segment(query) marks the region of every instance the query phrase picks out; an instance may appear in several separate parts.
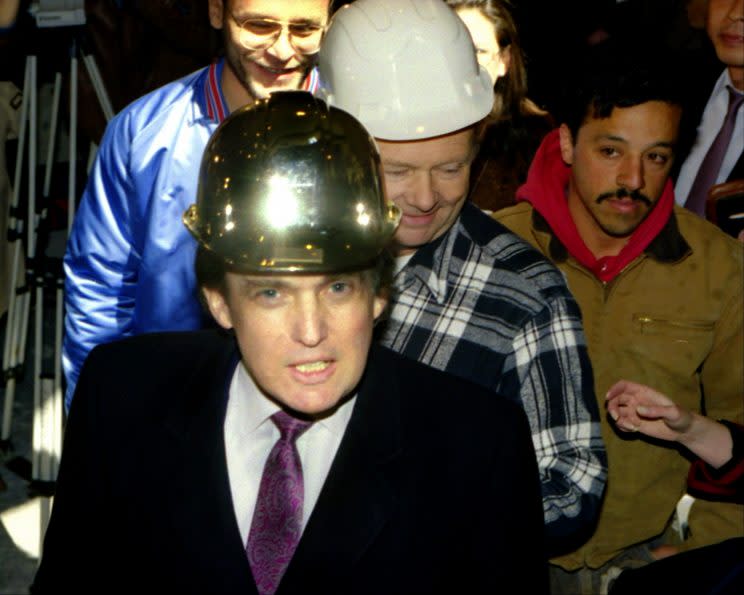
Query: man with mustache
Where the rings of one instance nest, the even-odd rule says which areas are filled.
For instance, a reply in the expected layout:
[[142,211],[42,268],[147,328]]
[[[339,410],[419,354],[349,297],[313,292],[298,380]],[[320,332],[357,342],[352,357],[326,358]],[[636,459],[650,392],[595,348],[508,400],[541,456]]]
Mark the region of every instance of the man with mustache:
[[[692,411],[703,412],[715,419],[742,420],[744,345],[742,322],[744,249],[739,243],[689,211],[675,205],[670,173],[680,126],[683,91],[668,62],[653,63],[654,51],[631,51],[632,43],[619,48],[603,47],[576,68],[576,80],[569,82],[572,94],[558,129],[547,135],[532,164],[526,184],[517,191],[518,204],[493,214],[495,218],[529,241],[561,268],[580,306],[595,379],[595,393],[601,407],[610,386],[622,378],[651,386]],[[609,478],[596,533],[580,549],[551,561],[552,593],[600,593],[623,568],[646,565],[651,559],[740,535],[744,530],[744,516],[740,505],[695,501],[689,516],[690,538],[683,540],[669,522],[684,491],[689,462],[677,450],[636,436],[621,435],[603,415],[602,430],[608,456]]]
[[65,404],[69,407],[81,365],[91,348],[107,341],[151,331],[196,329],[203,325],[203,314],[197,299],[196,283],[192,268],[196,244],[173,214],[183,211],[195,198],[199,162],[209,136],[230,112],[276,91],[315,87],[317,77],[311,68],[331,11],[331,0],[208,0],[211,26],[223,32],[224,57],[207,67],[156,90],[130,104],[109,123],[82,197],[64,257],[66,310],[63,362],[67,384]]

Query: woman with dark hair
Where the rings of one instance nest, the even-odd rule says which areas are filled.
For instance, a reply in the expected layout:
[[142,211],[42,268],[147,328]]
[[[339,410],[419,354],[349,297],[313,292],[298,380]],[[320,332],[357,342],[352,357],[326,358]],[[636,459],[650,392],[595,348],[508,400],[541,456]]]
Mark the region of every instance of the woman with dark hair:
[[467,26],[473,39],[479,63],[488,71],[494,81],[495,100],[493,108],[487,120],[480,150],[471,170],[471,200],[482,209],[493,211],[514,204],[516,188],[524,182],[531,160],[544,135],[554,127],[552,118],[527,97],[527,76],[525,62],[516,27],[507,0],[446,0]]

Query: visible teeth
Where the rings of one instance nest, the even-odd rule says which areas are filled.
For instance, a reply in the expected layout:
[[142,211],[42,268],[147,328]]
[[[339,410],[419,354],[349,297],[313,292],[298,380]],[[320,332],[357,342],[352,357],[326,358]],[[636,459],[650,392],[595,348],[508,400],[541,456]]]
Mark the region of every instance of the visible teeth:
[[329,363],[324,361],[315,362],[302,364],[298,364],[296,367],[299,371],[304,372],[317,372],[323,370],[328,367]]
[[287,69],[273,68],[268,66],[264,66],[265,69],[271,73],[279,75],[288,73],[293,71],[293,69]]

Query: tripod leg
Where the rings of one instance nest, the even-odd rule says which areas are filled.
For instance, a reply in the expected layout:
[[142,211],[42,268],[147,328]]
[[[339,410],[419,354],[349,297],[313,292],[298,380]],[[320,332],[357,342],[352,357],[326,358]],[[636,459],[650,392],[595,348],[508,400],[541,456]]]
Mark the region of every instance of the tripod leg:
[[54,160],[54,150],[56,143],[56,138],[60,100],[62,81],[62,76],[60,72],[56,72],[55,77],[50,125],[50,135],[47,148],[45,174],[42,195],[44,199],[48,199],[50,195],[51,178]]
[[[36,477],[39,470],[39,455],[41,447],[40,389],[38,375],[40,371],[40,359],[43,348],[40,335],[40,326],[43,304],[43,297],[42,293],[43,279],[39,283],[39,260],[36,254],[37,235],[39,220],[36,211],[36,139],[38,118],[37,107],[36,67],[37,63],[37,56],[31,56],[31,83],[32,93],[30,98],[29,141],[29,170],[28,183],[29,187],[28,208],[27,250],[28,264],[27,278],[31,286],[36,288],[35,333],[33,401],[32,458],[32,477]],[[29,303],[25,310],[28,317]]]
[[32,480],[40,478],[42,464],[43,442],[43,427],[44,415],[43,402],[41,396],[41,384],[40,380],[41,370],[41,360],[43,348],[42,332],[43,286],[43,280],[38,280],[36,290],[36,304],[34,332],[34,374],[33,397],[32,458]]
[[94,57],[92,54],[83,54],[83,60],[97,96],[100,105],[103,111],[106,122],[110,121],[114,114],[111,102],[106,91],[101,75]]
[[32,93],[31,74],[31,56],[27,56],[25,65],[23,94],[20,115],[20,121],[12,197],[9,214],[9,223],[8,232],[13,241],[13,256],[9,291],[8,308],[3,357],[3,374],[6,381],[1,439],[4,447],[9,448],[16,381],[26,351],[18,349],[18,337],[20,330],[23,309],[22,296],[17,291],[21,270],[23,221],[20,217],[19,202],[21,179],[27,134],[29,98]]
[[76,205],[76,189],[75,158],[77,150],[77,123],[78,85],[77,81],[78,63],[74,50],[70,53],[70,112],[69,116],[70,120],[69,143],[68,186],[68,219],[67,223],[68,235],[72,227]]
[[50,518],[53,505],[53,497],[49,496],[41,496],[39,499],[39,527],[37,551],[39,552],[39,559],[43,548],[43,542],[45,534]]
[[37,107],[38,90],[37,85],[37,56],[30,56],[31,66],[30,80],[31,84],[31,94],[29,98],[29,149],[28,172],[28,204],[27,254],[29,261],[33,263],[35,255],[36,231],[38,223],[36,209],[37,138],[38,112]]
[[[27,270],[27,285],[32,289],[35,281],[35,267],[36,231],[38,224],[38,218],[36,212],[37,135],[38,116],[37,107],[38,90],[37,85],[37,55],[29,56],[31,68],[30,73],[29,120],[29,130],[28,186],[26,244]],[[25,354],[31,301],[31,295],[30,291],[23,295],[23,301],[21,324],[19,331],[20,353]]]
[[92,167],[98,150],[98,146],[95,142],[91,141],[89,148],[89,153],[86,166],[86,173],[89,174]]
[[19,272],[22,249],[20,239],[16,239],[14,246],[11,279],[13,280],[9,302],[3,362],[3,368],[6,381],[4,405],[3,409],[2,444],[9,444],[12,424],[12,416],[16,384],[22,363],[23,355],[18,348],[18,338],[22,321],[22,314],[24,303],[24,295],[17,296],[15,290],[19,280]]
[[44,202],[39,219],[36,252],[37,256],[35,336],[34,385],[34,452],[32,480],[51,481],[55,479],[56,462],[53,444],[57,431],[54,425],[54,381],[43,374],[42,354],[44,353],[44,337],[45,333],[44,320],[45,311],[44,294],[48,257],[45,253],[43,242],[49,237],[48,233],[42,233],[42,229],[48,231],[48,219],[51,179],[54,159],[62,76],[58,71],[55,76],[55,83],[51,114],[50,133],[48,142],[43,193],[42,198]]
[[61,458],[64,422],[63,405],[64,394],[62,388],[62,379],[61,358],[63,329],[64,303],[63,278],[58,278],[57,283],[56,296],[55,343],[54,360],[55,364],[54,373],[54,390],[52,420],[53,435],[49,450],[52,460],[51,477],[56,479]]
[[[58,312],[62,307],[57,294],[61,292],[61,283],[48,283],[56,274],[56,268],[52,266],[52,257],[48,253],[50,233],[49,213],[50,191],[56,136],[62,75],[58,72],[55,77],[55,84],[52,108],[51,127],[47,152],[42,208],[38,209],[40,214],[35,237],[36,291],[34,370],[34,396],[32,482],[50,484],[56,480],[59,450],[55,445],[62,431],[62,418],[55,413],[58,408],[61,412],[61,380],[56,382],[60,387],[60,391],[55,392],[55,379],[61,377],[61,354],[58,345],[61,345],[61,319]],[[47,285],[56,289],[55,296],[59,302],[55,308],[54,347],[54,374],[44,374],[45,337],[48,333],[44,322],[46,313],[44,296]],[[74,163],[74,156],[70,155],[70,161]],[[59,403],[55,402],[57,396]]]

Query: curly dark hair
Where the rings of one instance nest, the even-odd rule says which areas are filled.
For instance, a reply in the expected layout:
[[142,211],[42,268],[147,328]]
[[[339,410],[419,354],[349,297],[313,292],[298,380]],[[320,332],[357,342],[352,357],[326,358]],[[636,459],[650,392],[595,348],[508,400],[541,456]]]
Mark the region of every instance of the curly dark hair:
[[560,122],[567,125],[575,139],[582,124],[588,118],[604,119],[610,116],[614,108],[628,108],[651,101],[660,101],[684,107],[685,103],[685,90],[680,65],[663,49],[653,46],[643,46],[626,39],[605,42],[587,51],[580,63],[571,66],[558,114]]

